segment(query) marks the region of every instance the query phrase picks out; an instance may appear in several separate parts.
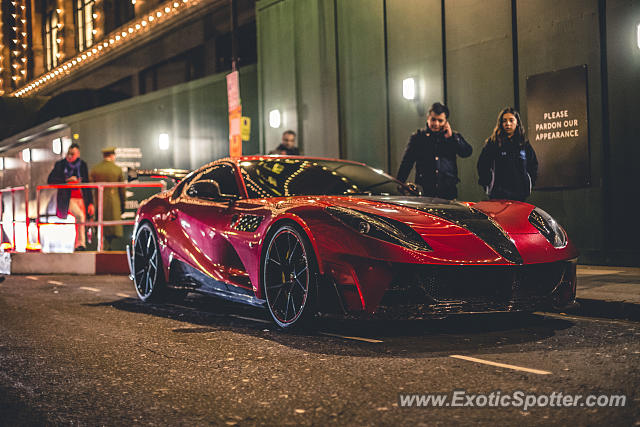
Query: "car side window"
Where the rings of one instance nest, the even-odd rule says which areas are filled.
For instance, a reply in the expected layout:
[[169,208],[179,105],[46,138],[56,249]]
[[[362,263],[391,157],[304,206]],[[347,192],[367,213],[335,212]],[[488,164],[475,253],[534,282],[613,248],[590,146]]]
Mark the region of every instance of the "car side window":
[[239,196],[239,192],[236,180],[235,172],[233,167],[226,164],[218,165],[205,172],[195,179],[187,191],[187,194],[192,197],[198,197],[193,190],[193,186],[196,182],[213,180],[217,182],[219,186],[221,195],[234,195]]
[[175,200],[179,198],[182,194],[184,190],[184,189],[193,179],[196,175],[194,173],[190,173],[192,174],[187,175],[182,181],[178,183],[176,187],[175,187],[171,196],[171,200]]

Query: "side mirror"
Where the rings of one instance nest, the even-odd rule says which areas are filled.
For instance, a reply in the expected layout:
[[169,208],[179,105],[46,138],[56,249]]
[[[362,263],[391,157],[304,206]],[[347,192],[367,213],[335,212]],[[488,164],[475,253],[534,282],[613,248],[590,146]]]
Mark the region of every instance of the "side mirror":
[[214,180],[206,180],[202,181],[199,181],[195,183],[189,188],[188,193],[190,196],[195,197],[213,200],[219,200],[234,201],[238,199],[238,196],[234,195],[229,195],[221,194],[220,187],[218,183]]
[[412,182],[409,182],[405,184],[410,190],[414,192],[418,195],[421,196],[422,194],[422,192],[418,185]]

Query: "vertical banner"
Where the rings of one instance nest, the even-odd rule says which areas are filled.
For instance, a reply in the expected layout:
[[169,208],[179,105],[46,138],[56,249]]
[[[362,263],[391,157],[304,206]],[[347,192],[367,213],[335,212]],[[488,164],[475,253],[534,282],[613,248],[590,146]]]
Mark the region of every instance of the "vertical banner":
[[540,162],[536,188],[572,188],[590,186],[590,165],[587,86],[587,67],[583,65],[562,70],[535,75],[527,78],[527,102],[528,136]]
[[242,111],[239,87],[239,78],[238,71],[233,71],[226,76],[229,113],[229,155],[233,157],[240,156],[242,155],[242,138],[241,127]]

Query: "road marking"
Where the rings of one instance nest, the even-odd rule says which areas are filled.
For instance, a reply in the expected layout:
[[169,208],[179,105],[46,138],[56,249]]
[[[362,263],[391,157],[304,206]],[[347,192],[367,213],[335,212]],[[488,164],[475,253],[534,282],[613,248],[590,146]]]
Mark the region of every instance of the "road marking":
[[366,342],[373,343],[381,343],[384,341],[375,339],[361,337],[347,336],[336,334],[324,332],[320,331],[319,333],[322,335],[341,338]]
[[512,365],[494,362],[476,358],[460,355],[450,355],[450,357],[478,363],[483,364],[515,370],[527,372],[542,375],[549,375],[553,372],[547,371],[534,369]]
[[100,292],[100,290],[95,288],[87,287],[79,287],[79,289],[84,290],[90,291],[93,292]]
[[64,286],[64,283],[59,281],[51,280],[49,280],[48,283],[54,285],[60,286]]
[[577,275],[579,276],[600,275],[610,275],[622,273],[622,271],[618,270],[596,269],[578,269],[577,271]]
[[229,314],[229,317],[232,317],[245,320],[257,322],[267,324],[272,324],[272,322],[266,320],[249,317],[242,316],[233,314]]
[[38,279],[37,277],[33,276],[26,276],[27,279],[37,281]]
[[133,296],[127,294],[121,293],[116,293],[116,297],[117,296],[125,298],[133,298]]

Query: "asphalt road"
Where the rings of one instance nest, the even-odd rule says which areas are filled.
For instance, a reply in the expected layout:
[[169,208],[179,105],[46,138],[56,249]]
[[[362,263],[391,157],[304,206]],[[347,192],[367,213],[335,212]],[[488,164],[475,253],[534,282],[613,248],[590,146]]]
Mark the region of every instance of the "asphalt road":
[[[122,276],[12,276],[0,285],[0,425],[382,425],[520,424],[640,425],[640,323],[543,313],[522,317],[499,315],[469,316],[427,321],[321,320],[316,332],[282,333],[267,322],[264,312],[194,295],[180,305],[139,303],[130,281]],[[544,405],[547,394],[556,407],[490,407],[492,391],[497,398],[519,392]],[[442,407],[401,407],[400,394],[445,393],[447,400]],[[626,395],[625,407],[588,407],[583,400],[590,395]],[[575,406],[560,408],[556,405],[568,395],[583,395]]]

